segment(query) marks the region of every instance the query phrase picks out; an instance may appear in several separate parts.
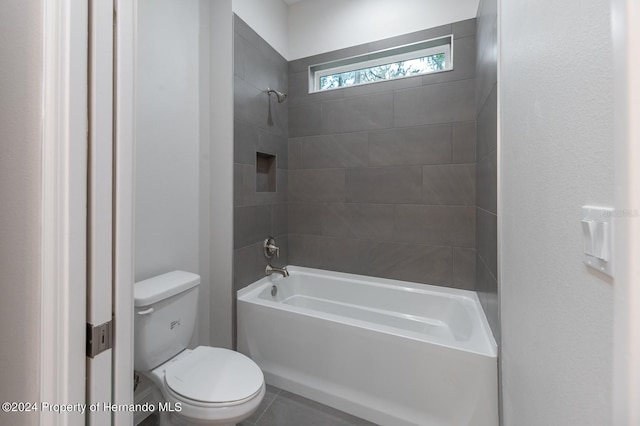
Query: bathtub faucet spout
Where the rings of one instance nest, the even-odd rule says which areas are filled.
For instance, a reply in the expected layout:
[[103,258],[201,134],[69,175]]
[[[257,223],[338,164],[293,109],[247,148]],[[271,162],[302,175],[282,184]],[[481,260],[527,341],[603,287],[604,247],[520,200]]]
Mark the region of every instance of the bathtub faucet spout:
[[268,263],[265,270],[266,276],[269,276],[275,273],[281,274],[284,278],[289,277],[289,273],[286,267],[286,266],[282,268],[277,268],[273,267],[269,264]]

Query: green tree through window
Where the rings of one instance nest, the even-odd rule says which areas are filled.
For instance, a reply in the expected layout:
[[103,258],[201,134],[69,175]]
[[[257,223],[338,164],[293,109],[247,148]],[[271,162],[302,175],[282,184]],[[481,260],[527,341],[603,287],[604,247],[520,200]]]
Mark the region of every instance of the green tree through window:
[[320,85],[319,90],[326,90],[336,88],[345,87],[368,83],[395,79],[445,70],[446,68],[446,60],[445,53],[439,53],[418,58],[390,63],[388,64],[339,73],[332,74],[320,77],[319,81]]

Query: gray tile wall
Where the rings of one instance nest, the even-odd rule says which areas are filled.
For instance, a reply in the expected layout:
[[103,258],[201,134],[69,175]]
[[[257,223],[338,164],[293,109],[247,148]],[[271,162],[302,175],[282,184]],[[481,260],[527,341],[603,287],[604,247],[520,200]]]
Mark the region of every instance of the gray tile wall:
[[[435,28],[289,62],[289,152],[288,219],[290,264],[469,289],[475,289],[476,249],[476,100],[476,37],[475,18]],[[324,62],[454,33],[454,70],[447,72],[312,94],[308,93],[308,66]]]
[[[269,235],[274,236],[281,249],[281,257],[272,261],[274,267],[288,264],[288,210],[287,205],[288,183],[288,104],[278,104],[274,96],[268,97],[265,92],[267,87],[286,92],[288,87],[288,62],[239,18],[234,16],[234,290],[239,289],[262,277],[267,263],[262,251],[262,242]],[[256,192],[256,151],[276,156],[276,192]]]
[[497,263],[497,63],[496,59],[497,43],[497,0],[481,0],[478,12],[476,37],[477,43],[476,92],[475,107],[477,124],[476,211],[476,274],[477,292],[496,339],[500,342],[500,330],[497,280],[498,276]]

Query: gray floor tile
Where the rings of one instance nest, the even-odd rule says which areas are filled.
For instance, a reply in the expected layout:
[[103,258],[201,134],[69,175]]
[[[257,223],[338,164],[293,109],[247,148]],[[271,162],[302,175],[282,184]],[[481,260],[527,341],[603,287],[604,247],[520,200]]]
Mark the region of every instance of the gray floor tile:
[[260,418],[267,410],[276,398],[281,391],[280,389],[269,385],[267,385],[266,393],[263,400],[257,410],[246,420],[239,424],[239,426],[251,426],[256,425]]
[[257,422],[255,426],[369,426],[376,426],[369,422],[302,397],[285,391],[280,391],[276,398]]
[[153,413],[146,418],[141,422],[137,425],[140,426],[158,426],[159,424],[159,417],[157,413]]

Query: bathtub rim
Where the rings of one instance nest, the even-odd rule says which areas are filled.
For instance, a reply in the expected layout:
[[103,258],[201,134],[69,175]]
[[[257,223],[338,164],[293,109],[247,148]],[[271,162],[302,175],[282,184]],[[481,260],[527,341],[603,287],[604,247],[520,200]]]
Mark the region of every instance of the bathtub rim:
[[[462,347],[433,339],[425,340],[414,336],[409,332],[401,334],[405,338],[422,341],[456,350],[460,350],[492,358],[498,358],[498,347],[479,299],[475,291],[383,278],[292,265],[288,265],[287,268],[291,275],[309,275],[357,282],[380,287],[393,287],[426,294],[435,294],[442,297],[443,295],[462,300],[465,305],[473,304],[474,318],[479,320],[479,331],[484,342],[483,348]],[[386,328],[397,329],[380,324],[369,326],[370,322],[353,319],[339,315],[311,310],[262,299],[257,296],[268,286],[278,283],[287,278],[271,275],[262,278],[237,291],[238,302],[244,302],[287,311],[311,317],[381,332],[388,334],[397,335],[397,333]]]

